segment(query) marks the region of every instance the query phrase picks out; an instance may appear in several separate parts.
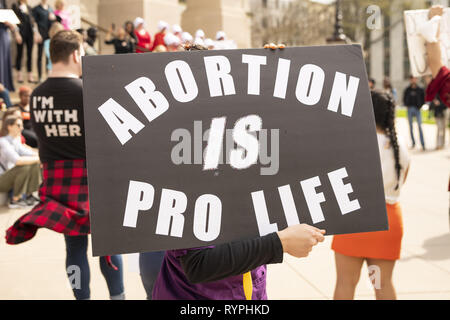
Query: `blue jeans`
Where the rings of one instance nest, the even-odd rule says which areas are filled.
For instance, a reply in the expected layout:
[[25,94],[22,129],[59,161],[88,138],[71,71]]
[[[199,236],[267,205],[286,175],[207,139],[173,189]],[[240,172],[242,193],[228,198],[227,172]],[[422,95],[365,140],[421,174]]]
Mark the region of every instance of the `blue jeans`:
[[419,130],[420,140],[422,146],[425,150],[425,145],[422,128],[422,122],[421,113],[420,109],[417,108],[413,106],[411,106],[407,108],[408,113],[408,119],[410,131],[411,138],[413,147],[416,145],[413,130],[413,120],[414,116],[416,118]]
[[[66,246],[66,269],[72,288],[74,295],[77,300],[90,299],[90,290],[89,286],[90,280],[90,271],[87,258],[88,236],[70,236],[64,235]],[[120,255],[111,256],[111,261],[118,269],[117,271],[108,265],[105,257],[100,257],[100,265],[101,271],[107,283],[110,296],[113,299],[117,299],[124,298],[123,271],[122,262],[122,258]]]
[[157,252],[152,252],[140,253],[139,258],[139,263],[141,279],[145,290],[147,295],[147,300],[152,300],[152,293],[156,279],[157,279],[162,263],[164,257],[165,251],[161,251]]
[[10,98],[9,92],[5,87],[4,91],[0,91],[0,97],[4,102],[6,104],[7,108],[11,107],[12,105]]

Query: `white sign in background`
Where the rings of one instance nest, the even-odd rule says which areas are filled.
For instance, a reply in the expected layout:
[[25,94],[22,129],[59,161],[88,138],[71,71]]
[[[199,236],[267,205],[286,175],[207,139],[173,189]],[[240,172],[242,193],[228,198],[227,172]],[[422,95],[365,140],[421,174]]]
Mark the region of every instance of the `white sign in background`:
[[81,28],[81,15],[80,6],[76,5],[69,5],[67,8],[68,13],[69,11],[70,19],[70,24],[72,29],[75,30]]
[[12,24],[20,24],[20,21],[16,15],[13,10],[9,9],[1,9],[0,12],[0,23],[8,22]]
[[[404,12],[404,17],[407,37],[408,49],[412,75],[416,77],[423,77],[421,76],[431,75],[431,71],[427,65],[427,56],[425,44],[425,41],[421,35],[417,31],[421,25],[428,21],[428,10],[409,10]],[[440,35],[442,58],[442,63],[448,67],[450,66],[450,8],[446,8],[440,23]]]

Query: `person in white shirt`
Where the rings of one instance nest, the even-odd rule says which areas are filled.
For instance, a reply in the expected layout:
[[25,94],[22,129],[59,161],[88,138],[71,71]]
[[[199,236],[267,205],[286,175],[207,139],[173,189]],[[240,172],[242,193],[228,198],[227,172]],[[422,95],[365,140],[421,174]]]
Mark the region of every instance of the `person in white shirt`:
[[182,35],[183,31],[181,27],[177,24],[176,24],[172,26],[172,33],[179,38],[180,42],[182,39]]
[[215,48],[215,44],[213,40],[209,38],[206,38],[204,41],[204,46],[209,50],[214,50]]
[[214,49],[218,50],[233,49],[237,49],[237,47],[236,43],[232,40],[227,39],[226,33],[223,31],[221,30],[216,33],[216,40],[214,45]]
[[403,233],[402,213],[399,201],[400,192],[408,173],[410,161],[406,144],[397,136],[395,126],[395,101],[390,93],[377,90],[371,91],[374,111],[385,195],[387,215],[389,226],[389,230],[384,231],[337,235],[333,239],[332,248],[335,252],[337,279],[334,295],[334,299],[353,299],[356,286],[359,280],[361,268],[364,262],[367,261],[370,277],[374,285],[376,298],[392,300],[396,298],[396,293],[392,281],[392,275],[396,260],[400,259],[401,244]]
[[187,44],[191,44],[193,42],[193,38],[191,34],[188,32],[183,32],[181,35],[181,42],[183,45]]
[[[12,190],[13,195],[8,205],[11,208],[20,208],[34,205],[37,200],[31,193],[38,191],[42,179],[40,167],[40,159],[36,152],[30,148],[22,144],[20,138],[23,127],[22,119],[18,116],[13,115],[5,118],[0,133],[0,192],[9,192]],[[27,197],[25,200],[20,199],[24,193]]]
[[194,43],[195,45],[199,45],[204,46],[205,34],[203,30],[202,29],[198,29],[195,34]]

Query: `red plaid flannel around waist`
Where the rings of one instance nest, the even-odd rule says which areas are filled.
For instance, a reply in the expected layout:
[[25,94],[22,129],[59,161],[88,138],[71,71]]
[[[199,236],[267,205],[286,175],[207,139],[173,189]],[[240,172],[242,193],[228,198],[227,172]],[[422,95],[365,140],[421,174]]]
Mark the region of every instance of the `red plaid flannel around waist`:
[[90,234],[89,211],[88,188],[86,160],[60,160],[43,164],[43,175],[44,179],[39,191],[40,203],[34,207],[31,211],[25,214],[20,218],[7,230],[6,237],[7,244],[17,244],[28,240],[34,237],[38,228],[43,227],[71,236]]

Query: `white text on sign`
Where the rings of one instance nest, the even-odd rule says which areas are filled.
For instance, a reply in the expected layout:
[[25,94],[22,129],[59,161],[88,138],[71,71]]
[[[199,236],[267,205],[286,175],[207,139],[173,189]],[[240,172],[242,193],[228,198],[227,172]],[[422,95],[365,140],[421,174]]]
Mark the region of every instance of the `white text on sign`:
[[[162,188],[156,227],[155,234],[180,238],[183,237],[185,218],[184,214],[187,208],[188,202],[186,194],[181,191]],[[218,196],[210,194],[203,194],[196,199],[194,209],[194,220],[192,232],[197,239],[207,242],[215,240],[220,235],[222,214],[222,202]],[[123,222],[124,227],[136,228],[139,214],[152,209],[155,196],[155,188],[150,183],[130,180]],[[359,210],[361,206],[357,199],[350,200],[349,195],[354,192],[351,183],[344,184],[343,180],[349,176],[345,167],[344,167],[327,174],[336,200],[342,215]],[[317,190],[322,185],[319,175],[311,178],[299,181],[313,224],[321,223],[325,219],[321,204],[328,200],[323,193]],[[252,192],[251,196],[260,236],[278,231],[278,224],[270,222],[264,192],[263,190]],[[299,219],[290,185],[278,186],[280,199],[288,226],[301,223]]]
[[[140,77],[124,87],[149,122],[151,122],[166,112],[169,108],[169,102],[161,91],[157,89],[153,81],[147,77]],[[111,98],[97,108],[122,145],[128,142],[132,137],[132,133],[137,134],[146,126],[115,100]],[[198,96],[199,90],[192,70],[187,62],[180,60],[176,60],[168,63],[165,68],[165,76],[174,99],[181,103],[191,102]],[[221,55],[204,57],[204,71],[206,72],[210,98],[237,94],[233,77],[231,73],[231,65],[228,58]],[[318,104],[322,96],[325,82],[325,72],[320,66],[313,64],[304,64],[299,70],[295,93],[296,101],[305,106],[314,106]],[[329,96],[327,110],[337,113],[340,107],[341,114],[348,117],[352,116],[359,85],[361,79],[335,71],[333,83]],[[247,95],[260,95],[261,79],[261,68],[267,64],[267,57],[262,55],[250,55],[242,54],[242,63],[248,65],[248,74]],[[287,93],[291,61],[287,59],[279,58],[273,91],[273,98],[285,99]]]

